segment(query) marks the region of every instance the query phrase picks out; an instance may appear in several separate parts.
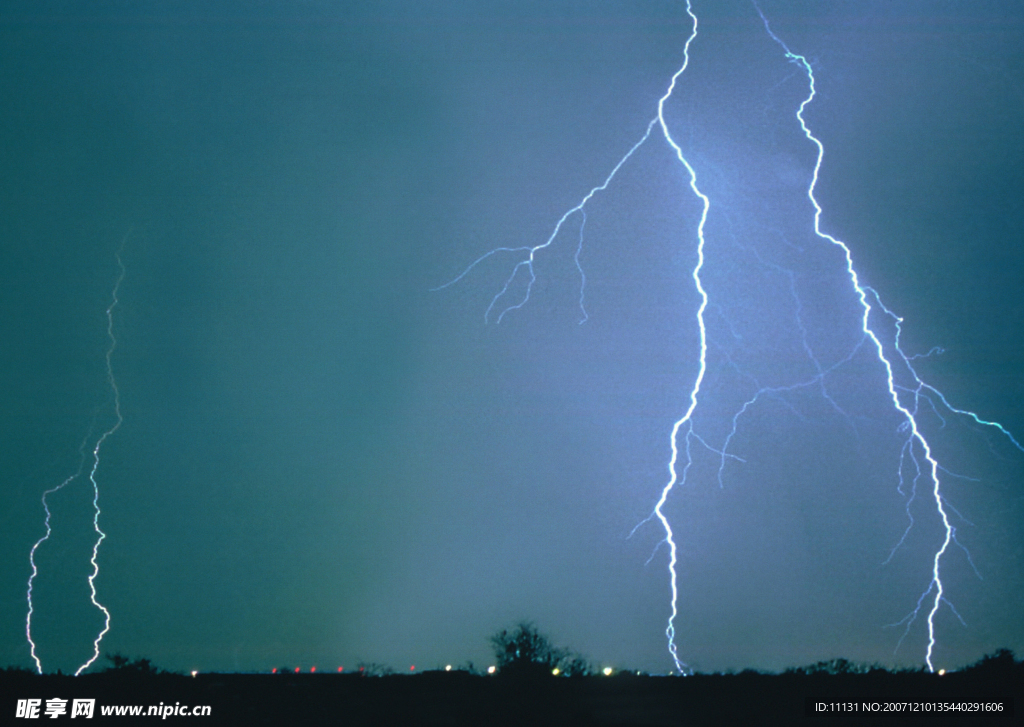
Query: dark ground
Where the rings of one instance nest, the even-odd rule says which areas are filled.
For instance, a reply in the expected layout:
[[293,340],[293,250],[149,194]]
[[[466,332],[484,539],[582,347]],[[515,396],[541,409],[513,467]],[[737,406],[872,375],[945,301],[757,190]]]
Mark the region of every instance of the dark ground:
[[[0,724],[28,724],[29,720],[16,718],[18,699],[42,699],[38,720],[45,720],[46,699],[69,699],[81,698],[96,699],[94,721],[126,724],[161,720],[159,716],[140,718],[102,716],[103,705],[210,705],[210,717],[167,716],[171,722],[196,720],[199,724],[478,725],[681,725],[770,724],[774,725],[931,724],[983,725],[1015,723],[1013,698],[1024,691],[1024,665],[1004,651],[962,671],[944,675],[859,669],[841,661],[777,675],[754,673],[661,677],[626,674],[571,678],[513,679],[506,676],[483,676],[461,671],[382,676],[351,674],[200,674],[194,677],[128,667],[79,677],[37,674],[19,670],[0,671]],[[908,705],[927,711],[890,714],[864,712],[869,706]],[[818,702],[841,712],[807,713]],[[939,715],[934,703],[959,709]],[[998,702],[1002,711],[963,711],[984,708]],[[72,719],[68,713],[55,719]]]

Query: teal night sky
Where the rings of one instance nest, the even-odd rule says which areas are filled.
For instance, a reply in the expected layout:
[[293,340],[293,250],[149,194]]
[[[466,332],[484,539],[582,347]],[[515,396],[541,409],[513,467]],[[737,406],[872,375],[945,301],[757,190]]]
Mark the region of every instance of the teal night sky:
[[[483,315],[523,254],[496,253],[454,285],[435,291],[491,249],[537,246],[642,136],[682,58],[692,24],[679,0],[316,0],[0,1],[0,666],[33,666],[25,630],[30,548],[45,534],[42,494],[75,473],[85,441],[84,473],[50,498],[53,535],[37,549],[32,633],[45,671],[72,671],[89,658],[103,615],[88,600],[92,531],[91,448],[116,421],[106,369],[107,311],[123,259],[111,359],[124,422],[100,447],[98,597],[112,615],[100,651],[149,658],[163,669],[239,670],[385,663],[399,670],[490,661],[488,636],[524,618],[597,663],[668,673],[669,556],[657,521],[644,524],[667,482],[671,426],[686,411],[700,359],[694,270],[701,205],[672,149],[656,131],[588,205],[581,252],[588,322],[579,325],[578,213],[536,258],[530,302],[496,322]],[[900,626],[927,587],[942,531],[927,473],[916,478],[903,420],[893,408],[839,249],[815,236],[807,189],[817,153],[795,119],[808,79],[769,36],[750,0],[693,0],[700,30],[664,115],[711,203],[705,230],[707,369],[693,423],[692,464],[665,504],[679,550],[678,653],[693,669],[779,669],[836,657],[893,665],[922,665],[927,639],[924,617]],[[963,408],[1024,438],[1024,16],[1012,0],[762,0],[775,33],[813,65],[819,93],[804,115],[826,149],[817,190],[822,228],[848,244],[860,277],[902,321],[900,344],[921,377]],[[936,618],[936,667],[964,665],[1003,646],[1024,654],[1024,455],[1008,438],[903,387],[941,467],[942,493],[956,537],[941,561],[946,597]],[[523,269],[496,310],[520,301],[525,291]],[[873,319],[890,347],[897,329],[876,307]]]

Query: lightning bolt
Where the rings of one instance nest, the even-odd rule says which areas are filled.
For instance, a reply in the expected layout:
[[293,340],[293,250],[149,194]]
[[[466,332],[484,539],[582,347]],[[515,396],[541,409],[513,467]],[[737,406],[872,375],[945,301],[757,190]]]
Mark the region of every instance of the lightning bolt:
[[[95,581],[99,573],[98,555],[100,547],[107,534],[99,526],[101,511],[99,505],[99,488],[96,476],[100,463],[101,446],[120,428],[123,421],[121,412],[119,391],[112,367],[112,359],[117,343],[113,330],[113,312],[119,301],[118,293],[126,272],[121,256],[125,243],[132,230],[128,230],[115,256],[119,273],[112,290],[111,301],[105,312],[109,345],[105,354],[106,378],[113,395],[114,423],[99,435],[92,449],[92,464],[88,477],[92,489],[93,527],[96,536],[90,560],[92,571],[87,577],[90,593],[90,600],[94,607],[103,614],[104,622],[93,643],[93,655],[73,672],[76,677],[94,663],[99,656],[100,643],[110,627],[111,613],[98,599]],[[39,674],[43,673],[42,663],[37,654],[37,646],[32,637],[32,618],[34,611],[32,595],[34,581],[38,574],[38,569],[35,559],[36,552],[52,535],[51,514],[48,503],[48,497],[68,486],[81,475],[85,462],[85,446],[88,439],[88,434],[79,449],[81,457],[77,471],[58,485],[44,492],[42,502],[45,514],[45,534],[31,547],[29,559],[32,571],[28,581],[27,595],[28,609],[26,620],[26,637],[30,645],[30,652]]]
[[[580,213],[579,241],[574,259],[581,276],[579,307],[581,315],[579,323],[584,323],[588,318],[584,305],[585,276],[579,262],[586,216],[585,207],[596,194],[607,189],[619,171],[633,155],[651,136],[656,127],[689,175],[689,186],[703,206],[697,227],[697,262],[691,275],[701,300],[696,316],[700,342],[699,369],[689,396],[689,405],[685,413],[673,426],[670,437],[671,456],[668,464],[669,478],[649,518],[656,518],[665,530],[664,543],[668,544],[671,599],[671,613],[665,630],[670,654],[679,673],[688,673],[689,667],[679,658],[675,640],[675,620],[678,615],[677,547],[670,523],[662,510],[676,484],[683,483],[690,464],[690,439],[696,437],[692,425],[692,417],[697,408],[700,389],[706,372],[707,346],[707,332],[704,317],[709,298],[702,284],[700,274],[704,264],[704,230],[710,207],[710,199],[698,188],[696,172],[672,136],[664,115],[665,104],[672,95],[679,77],[686,71],[690,60],[690,48],[698,33],[698,18],[693,12],[691,0],[686,1],[686,12],[692,22],[691,31],[683,47],[683,62],[671,78],[666,91],[658,101],[656,116],[649,122],[643,135],[624,155],[601,184],[591,189],[576,206],[565,212],[555,225],[551,234],[543,243],[533,246],[495,248],[476,259],[455,278],[432,290],[439,291],[458,283],[483,261],[500,253],[517,253],[525,256],[515,266],[485,311],[484,318],[487,322],[516,279],[522,275],[528,278],[521,299],[506,304],[495,320],[499,324],[506,314],[523,307],[528,301],[536,278],[534,264],[537,253],[551,246],[569,218]],[[677,471],[680,432],[685,430],[687,462],[681,473]]]
[[[981,419],[976,413],[952,407],[942,393],[922,380],[911,363],[912,359],[903,352],[899,343],[902,319],[884,305],[877,291],[860,283],[849,246],[821,229],[820,220],[823,210],[814,195],[824,157],[824,146],[807,125],[803,112],[816,96],[815,79],[812,67],[804,56],[794,53],[772,30],[769,22],[756,0],[752,0],[769,36],[783,49],[786,58],[804,71],[808,80],[808,94],[798,107],[796,117],[805,136],[818,149],[807,196],[814,210],[813,225],[815,235],[841,249],[845,257],[847,273],[862,307],[861,327],[865,336],[874,345],[878,359],[885,371],[887,388],[894,407],[904,419],[903,429],[908,434],[901,454],[900,483],[902,492],[903,457],[910,456],[915,469],[915,488],[907,502],[913,499],[917,481],[923,469],[928,478],[936,512],[942,523],[944,533],[941,544],[933,553],[930,581],[911,612],[901,623],[906,623],[905,635],[924,607],[927,611],[928,642],[925,655],[925,662],[930,673],[936,671],[932,659],[936,642],[935,617],[944,602],[958,619],[962,620],[953,605],[946,597],[941,575],[943,558],[956,539],[956,528],[952,525],[948,511],[950,507],[943,496],[939,472],[941,468],[917,420],[918,404],[923,397],[934,407],[929,395],[935,396],[949,412],[971,418],[978,424],[996,428],[1020,450],[1024,451],[1019,442],[1000,424]],[[870,300],[875,302],[883,314],[894,322],[895,332],[891,345],[891,353],[888,357],[879,335],[870,323],[872,308]],[[906,384],[896,384],[895,361],[909,380]],[[908,394],[912,404],[905,404],[900,398],[900,391]],[[913,524],[913,519],[901,539],[902,543]],[[932,604],[926,605],[930,595]]]
[[30,653],[39,674],[43,673],[42,664],[36,652],[36,645],[31,634],[32,618],[34,613],[33,598],[33,585],[38,573],[38,569],[35,559],[36,552],[41,545],[48,540],[52,532],[51,521],[51,512],[48,505],[49,496],[63,489],[73,481],[79,477],[84,466],[85,458],[85,447],[87,439],[83,441],[79,448],[80,459],[77,471],[58,485],[44,492],[42,499],[42,503],[45,513],[44,525],[45,533],[31,548],[29,558],[32,571],[28,581],[27,594],[28,609],[26,620],[26,637],[30,645]]
[[[805,137],[816,149],[816,157],[806,194],[813,210],[813,233],[820,240],[840,249],[845,259],[845,270],[860,307],[860,337],[845,357],[824,368],[809,345],[792,272],[762,259],[755,251],[751,251],[762,264],[789,278],[789,291],[796,307],[796,321],[805,353],[816,371],[807,379],[786,386],[762,386],[731,362],[727,362],[754,384],[756,392],[734,412],[731,429],[718,449],[695,431],[694,420],[707,368],[708,332],[705,317],[710,300],[701,278],[705,262],[705,227],[711,207],[710,199],[698,186],[696,172],[673,137],[665,118],[665,107],[690,61],[690,48],[698,33],[698,19],[689,0],[684,6],[693,26],[684,44],[682,65],[674,73],[643,136],[627,151],[600,185],[591,189],[578,204],[563,214],[546,240],[535,246],[495,248],[476,259],[456,277],[433,290],[443,290],[461,281],[482,262],[501,253],[520,257],[485,311],[484,320],[499,322],[509,313],[527,304],[536,278],[534,264],[537,254],[553,244],[570,218],[579,215],[579,237],[574,259],[580,276],[580,324],[587,320],[583,295],[586,279],[579,261],[588,202],[610,185],[620,170],[657,129],[687,173],[692,194],[700,201],[702,209],[696,229],[696,262],[690,274],[700,301],[694,318],[699,336],[698,371],[690,389],[686,411],[673,424],[669,438],[668,478],[650,515],[632,530],[656,519],[665,532],[661,544],[667,545],[670,594],[670,613],[665,631],[670,656],[678,673],[687,674],[691,670],[678,654],[675,623],[679,614],[678,551],[675,536],[664,509],[675,487],[684,485],[692,464],[694,443],[721,457],[717,478],[721,486],[726,459],[743,460],[728,451],[741,417],[766,396],[773,397],[816,386],[825,400],[840,414],[847,416],[827,392],[826,376],[850,362],[864,346],[872,348],[885,375],[885,384],[891,404],[902,420],[899,430],[905,437],[899,460],[898,491],[904,496],[910,523],[892,553],[902,545],[914,523],[910,511],[920,478],[926,477],[943,534],[939,547],[932,553],[929,579],[913,610],[897,624],[906,626],[901,642],[922,612],[926,612],[928,642],[924,660],[929,671],[934,671],[935,617],[944,603],[959,620],[959,614],[946,595],[941,575],[944,558],[952,545],[962,548],[973,566],[970,555],[957,540],[950,512],[962,518],[943,497],[940,476],[942,469],[917,419],[920,406],[926,402],[941,420],[939,409],[972,419],[978,425],[995,429],[1023,453],[1024,448],[1002,425],[951,405],[944,395],[921,379],[912,364],[919,356],[905,354],[900,345],[902,319],[885,306],[876,290],[860,282],[849,245],[821,229],[822,208],[815,195],[824,156],[824,145],[811,131],[803,114],[817,94],[812,66],[805,57],[793,52],[774,32],[756,0],[751,0],[770,38],[781,47],[786,58],[806,75],[809,91],[794,114]],[[871,322],[880,316],[896,333],[886,339]],[[522,296],[511,299],[513,284],[525,278]],[[904,469],[912,466],[914,473],[911,490],[907,494]]]

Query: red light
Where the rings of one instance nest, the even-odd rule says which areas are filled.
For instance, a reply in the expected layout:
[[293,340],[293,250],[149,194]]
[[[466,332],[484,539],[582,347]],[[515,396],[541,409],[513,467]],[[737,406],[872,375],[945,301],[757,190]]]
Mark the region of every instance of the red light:
[[339,673],[343,672],[344,668],[343,666],[339,666],[337,670]]
[[311,673],[315,673],[316,671],[316,667],[314,666],[312,666],[310,670]]
[[410,667],[410,671],[415,671],[415,665],[411,665]]
[[359,667],[359,671],[362,672],[364,671],[364,667]]
[[297,666],[294,670],[295,673],[300,673],[300,668],[298,667]]
[[273,668],[272,670],[272,674],[276,674],[277,672],[277,668]]

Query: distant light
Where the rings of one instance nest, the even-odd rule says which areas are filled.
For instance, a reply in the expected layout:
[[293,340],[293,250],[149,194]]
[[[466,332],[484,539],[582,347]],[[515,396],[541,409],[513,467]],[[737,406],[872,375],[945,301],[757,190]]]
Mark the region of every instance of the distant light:
[[602,671],[602,672],[605,676],[609,676],[613,673],[613,669],[610,667],[605,667]]
[[295,674],[300,673],[300,667],[295,667],[294,672],[297,673]]
[[946,671],[945,669],[941,669],[938,671],[938,675],[942,676],[943,675],[947,672]]
[[312,666],[310,670],[311,673],[315,673],[316,671],[316,666]]
[[344,668],[343,666],[339,666],[337,670],[339,673],[343,672]]
[[446,665],[445,667],[445,671],[448,672],[449,672],[452,670],[452,666],[450,665]]
[[487,672],[489,674],[494,674],[496,670],[496,666],[492,665],[488,667]]
[[552,669],[552,675],[557,676],[561,673],[561,670],[557,667],[556,667]]
[[272,674],[276,674],[277,672],[277,668],[273,668],[272,670]]
[[415,671],[415,665],[411,665],[410,667],[410,671]]
[[191,673],[192,678],[196,677],[197,673],[198,673],[197,670],[192,670]]

